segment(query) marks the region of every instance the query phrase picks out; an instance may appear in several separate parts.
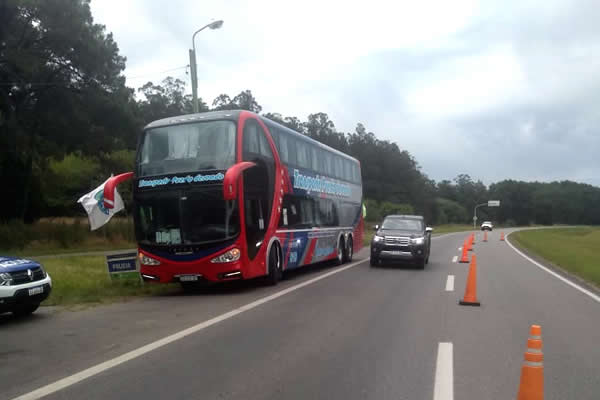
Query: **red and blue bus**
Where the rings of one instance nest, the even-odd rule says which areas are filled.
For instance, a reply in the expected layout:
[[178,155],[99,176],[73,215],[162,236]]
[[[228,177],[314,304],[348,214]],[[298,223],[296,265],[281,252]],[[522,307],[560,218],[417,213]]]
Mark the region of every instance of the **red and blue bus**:
[[248,111],[218,111],[163,119],[147,124],[138,144],[135,172],[112,178],[105,186],[105,205],[109,208],[114,197],[114,187],[126,178],[133,178],[134,222],[139,251],[140,269],[144,280],[164,283],[181,282],[184,287],[191,287],[201,281],[223,281],[264,277],[270,284],[276,284],[285,271],[328,260],[340,264],[351,261],[354,251],[362,247],[364,223],[362,216],[362,190],[360,164],[356,159],[275,122]]

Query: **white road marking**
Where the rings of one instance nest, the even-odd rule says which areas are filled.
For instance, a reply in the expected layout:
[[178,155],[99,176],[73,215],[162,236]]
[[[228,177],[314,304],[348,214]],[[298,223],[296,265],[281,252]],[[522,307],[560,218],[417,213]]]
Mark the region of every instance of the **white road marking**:
[[458,251],[462,251],[462,247],[460,247],[459,246]]
[[448,291],[454,291],[454,275],[448,275],[445,290]]
[[456,263],[458,259],[458,256],[454,256],[452,260],[453,263]]
[[453,343],[447,342],[440,342],[438,346],[438,350],[436,367],[434,391],[433,400],[453,400]]
[[511,232],[505,236],[506,242],[513,250],[533,264],[544,271],[548,273],[572,287],[587,295],[600,304],[600,296],[599,296],[584,288],[576,284],[557,273],[539,263],[523,253],[514,246],[508,241],[508,237],[512,232]]
[[205,321],[126,353],[54,382],[30,392],[14,398],[13,400],[31,400],[38,399],[68,387],[93,376],[162,347],[184,338],[225,320],[229,319],[271,301],[338,273],[345,271],[367,261],[368,258],[337,269],[280,291],[252,302],[213,318]]

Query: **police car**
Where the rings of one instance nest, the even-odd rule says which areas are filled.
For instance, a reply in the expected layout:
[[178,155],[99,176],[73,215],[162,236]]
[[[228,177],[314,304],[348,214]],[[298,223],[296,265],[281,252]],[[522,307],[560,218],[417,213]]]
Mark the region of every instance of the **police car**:
[[52,288],[52,281],[50,277],[39,263],[31,260],[13,258],[0,256],[0,314],[10,312],[18,316],[27,315],[32,313],[39,307],[40,303],[48,297]]

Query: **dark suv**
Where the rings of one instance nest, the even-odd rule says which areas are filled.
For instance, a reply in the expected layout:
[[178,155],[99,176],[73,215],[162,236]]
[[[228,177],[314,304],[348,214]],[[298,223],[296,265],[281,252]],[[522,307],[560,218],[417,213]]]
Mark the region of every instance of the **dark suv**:
[[385,217],[381,225],[374,226],[376,231],[371,243],[370,263],[371,267],[377,265],[382,261],[411,262],[416,263],[418,267],[423,268],[428,263],[430,253],[432,228],[426,227],[423,216],[409,215],[390,215]]

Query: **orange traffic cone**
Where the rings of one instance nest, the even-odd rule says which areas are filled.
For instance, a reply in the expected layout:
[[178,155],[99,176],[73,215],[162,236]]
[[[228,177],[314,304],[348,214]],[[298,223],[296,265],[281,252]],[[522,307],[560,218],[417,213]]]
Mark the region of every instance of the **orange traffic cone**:
[[544,396],[543,359],[541,332],[540,325],[531,325],[529,337],[527,344],[527,349],[524,355],[524,359],[522,367],[519,389],[517,400],[543,400]]
[[503,231],[502,233],[501,231],[500,241],[504,241],[505,240],[504,235]]
[[475,244],[475,235],[473,232],[471,235],[471,245]]
[[483,242],[487,242],[488,241],[487,236],[487,231],[484,231],[484,237]]
[[468,263],[469,261],[467,253],[468,251],[468,242],[466,239],[465,241],[462,248],[462,254],[461,258],[459,262],[462,263]]
[[476,257],[477,256],[473,255],[471,261],[465,291],[464,299],[459,301],[459,305],[480,306],[480,302],[477,301],[476,288],[477,279],[476,276]]

